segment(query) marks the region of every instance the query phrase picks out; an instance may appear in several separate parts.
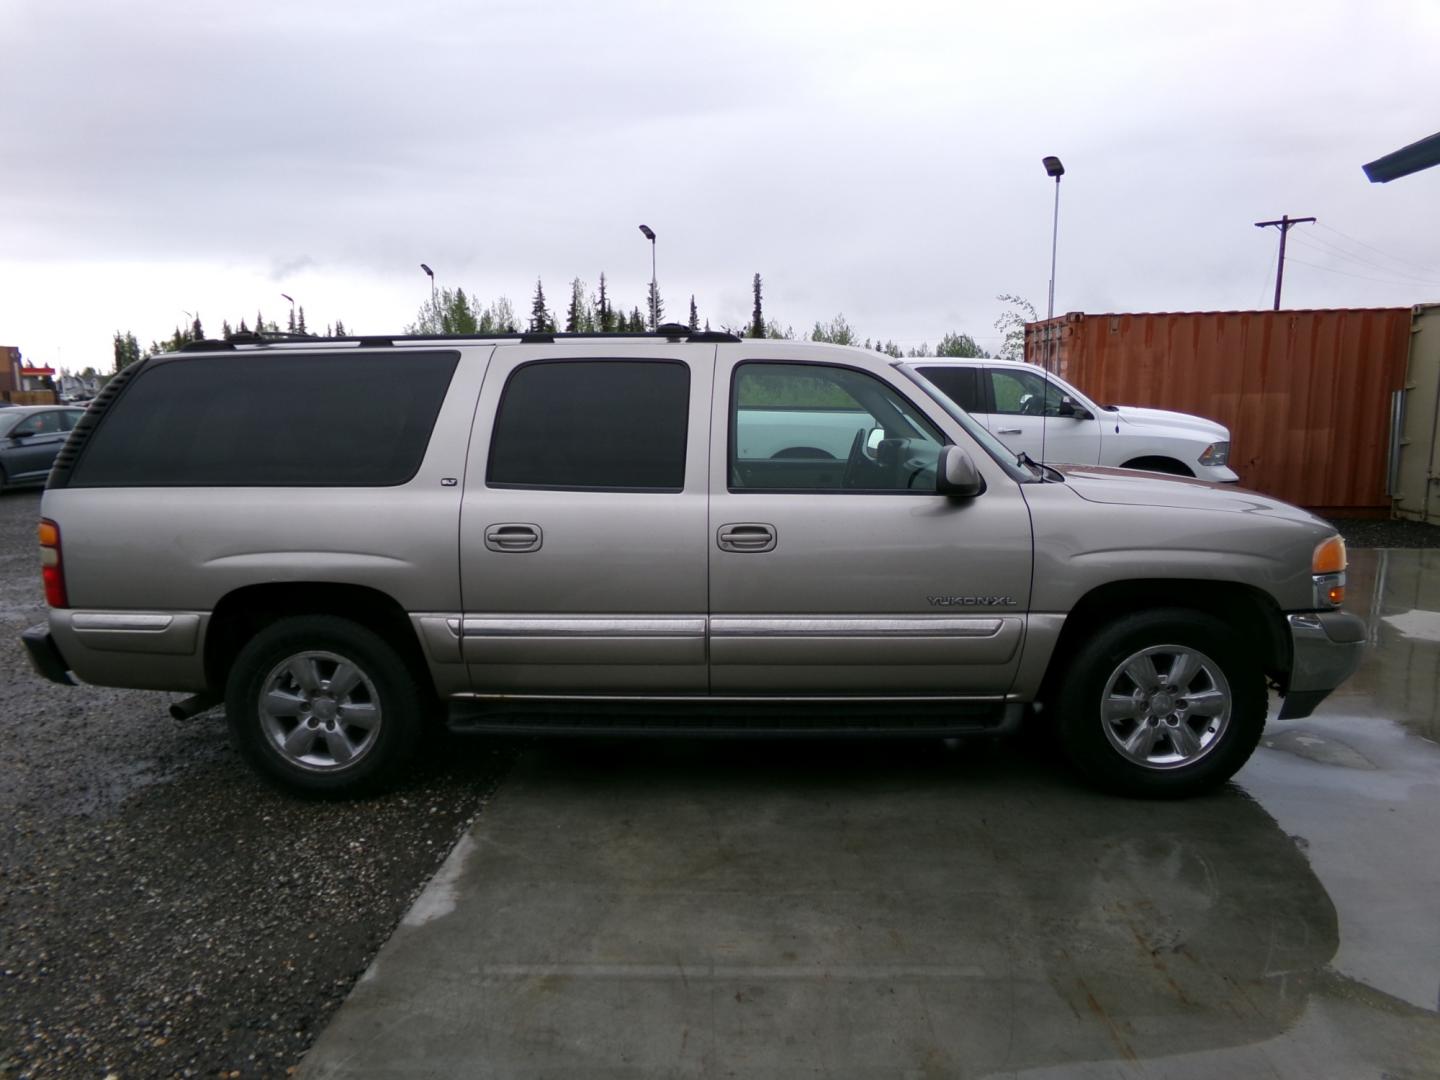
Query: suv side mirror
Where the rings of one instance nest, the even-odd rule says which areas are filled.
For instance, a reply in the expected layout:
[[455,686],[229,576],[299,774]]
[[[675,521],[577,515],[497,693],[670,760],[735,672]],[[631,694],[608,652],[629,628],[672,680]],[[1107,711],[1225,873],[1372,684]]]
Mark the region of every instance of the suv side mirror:
[[951,497],[968,498],[977,496],[985,490],[984,480],[969,455],[957,445],[943,446],[937,463],[936,486],[937,493]]

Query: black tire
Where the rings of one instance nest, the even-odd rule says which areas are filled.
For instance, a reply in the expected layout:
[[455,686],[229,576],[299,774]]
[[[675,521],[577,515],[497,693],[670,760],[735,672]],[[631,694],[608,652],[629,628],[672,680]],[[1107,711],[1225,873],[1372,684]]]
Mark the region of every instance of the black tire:
[[[257,634],[242,648],[229,673],[225,698],[227,719],[235,748],[260,774],[288,790],[315,795],[356,795],[378,790],[413,753],[423,724],[426,699],[413,672],[396,651],[368,627],[333,615],[282,618]],[[276,699],[305,703],[292,715],[283,703],[280,709],[261,709],[261,697],[272,693]],[[313,687],[307,690],[293,672],[302,670]],[[347,687],[342,694],[334,692],[343,681]],[[340,669],[346,663],[359,677]],[[281,669],[293,657],[295,664]],[[362,720],[374,720],[368,729]]]
[[[1269,703],[1262,671],[1229,626],[1209,614],[1182,609],[1161,609],[1121,617],[1090,636],[1068,663],[1054,700],[1056,724],[1061,743],[1072,765],[1099,787],[1122,794],[1156,798],[1188,797],[1214,789],[1229,779],[1250,758],[1262,735]],[[1128,660],[1140,661],[1137,670],[1158,675],[1152,692],[1122,669]],[[1209,709],[1228,696],[1228,711],[1223,720],[1198,712],[1202,698]],[[1185,683],[1176,694],[1167,693],[1169,674],[1179,670]],[[1188,677],[1184,666],[1176,667],[1180,653],[1188,654],[1197,674]],[[1119,744],[1133,740],[1141,745],[1130,752],[1149,759],[1144,763],[1128,755]],[[1108,723],[1103,705],[1107,697],[1114,704]],[[1161,715],[1173,699],[1177,706],[1167,717]],[[1151,649],[1148,667],[1140,656]],[[1125,716],[1125,708],[1134,708],[1135,717]]]

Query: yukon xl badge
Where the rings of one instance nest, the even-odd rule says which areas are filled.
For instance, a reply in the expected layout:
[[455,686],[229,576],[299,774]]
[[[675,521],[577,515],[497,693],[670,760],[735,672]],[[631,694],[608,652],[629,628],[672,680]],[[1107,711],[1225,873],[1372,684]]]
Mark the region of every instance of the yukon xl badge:
[[929,605],[939,607],[1002,606],[1014,606],[1017,602],[1010,596],[932,596],[927,597]]

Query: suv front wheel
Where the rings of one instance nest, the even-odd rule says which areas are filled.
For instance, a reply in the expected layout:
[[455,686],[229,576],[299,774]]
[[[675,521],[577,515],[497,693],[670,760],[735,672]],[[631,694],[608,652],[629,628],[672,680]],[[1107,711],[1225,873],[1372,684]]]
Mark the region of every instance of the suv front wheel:
[[1182,610],[1163,610],[1129,615],[1110,623],[1088,640],[1070,662],[1059,689],[1057,712],[1060,738],[1070,760],[1093,781],[1121,793],[1154,797],[1181,797],[1200,793],[1224,783],[1247,761],[1262,735],[1268,705],[1262,672],[1225,624],[1209,614]]
[[283,618],[256,634],[239,653],[226,684],[226,713],[233,740],[240,753],[266,776],[290,788],[313,794],[353,794],[379,786],[414,750],[422,711],[421,691],[405,662],[375,632],[349,620],[326,615]]

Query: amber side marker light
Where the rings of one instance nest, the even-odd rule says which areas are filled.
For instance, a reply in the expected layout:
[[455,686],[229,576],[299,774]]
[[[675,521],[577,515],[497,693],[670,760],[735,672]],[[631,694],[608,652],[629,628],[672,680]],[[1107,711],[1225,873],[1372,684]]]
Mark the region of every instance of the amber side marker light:
[[1345,580],[1343,575],[1347,565],[1347,555],[1345,543],[1342,537],[1336,535],[1322,542],[1315,548],[1312,558],[1312,573],[1316,576],[1317,591],[1324,590],[1323,594],[1330,604],[1337,607],[1343,603],[1345,596]]
[[54,608],[68,608],[68,602],[61,556],[60,530],[56,523],[48,519],[42,519],[37,530],[41,551],[41,562],[42,576],[47,604]]

